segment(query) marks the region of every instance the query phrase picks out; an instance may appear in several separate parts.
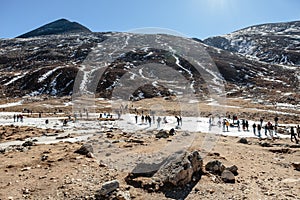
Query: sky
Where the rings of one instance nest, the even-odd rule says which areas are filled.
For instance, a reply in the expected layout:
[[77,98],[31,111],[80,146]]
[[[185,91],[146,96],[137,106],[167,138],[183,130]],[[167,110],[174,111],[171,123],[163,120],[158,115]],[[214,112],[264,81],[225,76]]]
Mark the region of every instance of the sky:
[[83,0],[53,0],[49,1],[39,0],[0,0],[0,38],[12,38],[56,20],[62,18],[77,22],[96,32],[115,31],[124,32],[142,28],[154,27],[162,29],[169,29],[188,37],[195,37],[201,39],[213,36],[226,34],[249,26],[266,23],[294,21],[300,20],[300,0]]

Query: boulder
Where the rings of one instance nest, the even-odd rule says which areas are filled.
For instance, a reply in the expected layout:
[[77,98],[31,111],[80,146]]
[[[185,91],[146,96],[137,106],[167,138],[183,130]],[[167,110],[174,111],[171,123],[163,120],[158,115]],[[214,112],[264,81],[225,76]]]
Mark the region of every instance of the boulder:
[[193,174],[202,172],[203,161],[198,151],[193,151],[195,152],[189,153],[185,152],[184,154],[180,155],[171,161],[160,168],[157,173],[154,174],[153,179],[163,183],[163,184],[177,186],[182,186],[192,181]]
[[127,183],[135,186],[136,187],[140,187],[149,191],[158,191],[168,187],[168,186],[175,187],[185,186],[187,184],[193,181],[193,177],[199,177],[202,173],[203,161],[198,151],[190,152],[180,151],[170,156],[160,163],[156,164],[155,163],[151,164],[139,164],[125,179]]
[[231,171],[227,170],[224,170],[221,175],[222,180],[226,183],[235,183],[235,179],[234,175]]
[[79,149],[74,152],[79,154],[88,156],[89,154],[93,153],[93,149],[92,145],[88,144],[83,144]]
[[239,139],[238,143],[247,144],[248,144],[248,142],[246,138],[240,138],[240,141]]
[[225,166],[218,160],[215,160],[208,162],[205,167],[205,170],[213,174],[221,175],[221,173],[225,170]]

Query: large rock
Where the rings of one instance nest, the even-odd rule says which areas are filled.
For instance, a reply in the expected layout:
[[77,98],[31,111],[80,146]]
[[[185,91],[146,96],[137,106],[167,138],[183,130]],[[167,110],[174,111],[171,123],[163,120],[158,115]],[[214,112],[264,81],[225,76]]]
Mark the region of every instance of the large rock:
[[214,160],[209,162],[205,165],[205,170],[209,172],[214,174],[221,175],[221,173],[225,170],[225,166],[218,160]]
[[226,183],[235,183],[235,177],[233,173],[232,172],[228,170],[224,170],[221,175],[222,180]]
[[176,158],[170,162],[160,168],[157,173],[154,174],[153,178],[154,180],[158,180],[164,184],[170,184],[176,186],[182,186],[192,181],[192,177],[194,173],[201,173],[203,164],[203,160],[200,156],[198,151],[193,151],[195,152],[189,153],[185,152],[184,154]]
[[[181,151],[183,152],[178,152],[171,156],[167,158],[159,164],[140,164],[134,169],[132,173],[127,176],[126,181],[128,184],[132,184],[136,187],[140,187],[145,189],[149,191],[156,191],[161,190],[169,186],[173,187],[184,186],[189,183],[193,181],[193,177],[200,177],[202,170],[203,165],[203,161],[198,151],[191,152],[185,152]],[[142,173],[141,169],[146,170]]]

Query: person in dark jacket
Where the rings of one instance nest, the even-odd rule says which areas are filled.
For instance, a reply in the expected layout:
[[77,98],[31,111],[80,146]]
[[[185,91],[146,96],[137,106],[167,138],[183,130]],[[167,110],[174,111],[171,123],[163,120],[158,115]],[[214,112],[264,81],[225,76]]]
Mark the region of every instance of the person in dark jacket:
[[291,142],[293,142],[293,138],[294,138],[297,145],[299,142],[297,138],[296,139],[296,134],[294,130],[294,129],[293,125],[290,130],[291,138]]

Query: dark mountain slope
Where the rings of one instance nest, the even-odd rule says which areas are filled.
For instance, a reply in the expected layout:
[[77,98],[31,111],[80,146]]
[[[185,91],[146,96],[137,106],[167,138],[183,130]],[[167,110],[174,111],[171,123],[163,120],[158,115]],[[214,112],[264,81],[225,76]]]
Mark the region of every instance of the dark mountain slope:
[[41,36],[46,35],[60,34],[73,33],[80,33],[84,32],[86,33],[91,32],[89,29],[76,22],[71,22],[65,19],[60,19],[53,22],[47,24],[29,32],[21,35],[16,38],[25,38]]

